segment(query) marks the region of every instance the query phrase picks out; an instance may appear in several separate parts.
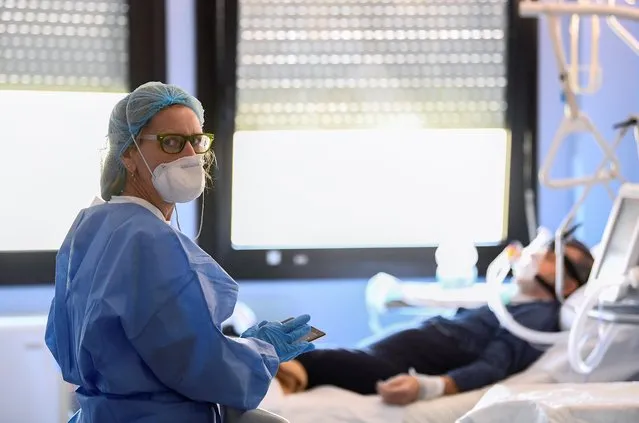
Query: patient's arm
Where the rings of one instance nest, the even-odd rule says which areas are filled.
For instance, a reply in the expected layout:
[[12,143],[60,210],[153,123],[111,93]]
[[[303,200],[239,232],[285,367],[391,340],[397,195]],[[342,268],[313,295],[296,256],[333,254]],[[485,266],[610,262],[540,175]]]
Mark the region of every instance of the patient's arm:
[[[509,376],[526,368],[541,355],[541,351],[532,347],[525,341],[518,338],[505,329],[500,329],[478,358],[474,362],[451,371],[447,374],[438,376],[426,375],[399,375],[378,386],[377,391],[388,404],[404,405],[420,399],[431,399],[444,395],[451,395],[484,387],[502,381]],[[417,383],[421,389],[416,388]]]
[[449,376],[434,376],[411,373],[412,374],[403,374],[395,376],[386,381],[377,383],[377,391],[385,403],[396,405],[406,405],[419,400],[429,400],[434,399],[443,395],[449,395],[457,392],[457,388],[455,383]]
[[446,393],[449,394],[468,391],[499,382],[509,376],[526,368],[540,356],[542,352],[532,347],[525,341],[518,338],[503,328],[498,333],[485,349],[478,359],[471,363],[451,371],[446,376],[450,379],[446,385]]
[[[484,387],[501,381],[506,378],[527,368],[541,356],[542,351],[532,346],[527,342],[517,337],[504,328],[500,328],[479,357],[472,363],[449,372],[447,375],[455,384],[449,383],[449,388],[454,392],[463,392]],[[556,331],[558,327],[558,305],[554,302],[539,301],[511,309],[512,317],[520,324],[531,329],[541,331]]]

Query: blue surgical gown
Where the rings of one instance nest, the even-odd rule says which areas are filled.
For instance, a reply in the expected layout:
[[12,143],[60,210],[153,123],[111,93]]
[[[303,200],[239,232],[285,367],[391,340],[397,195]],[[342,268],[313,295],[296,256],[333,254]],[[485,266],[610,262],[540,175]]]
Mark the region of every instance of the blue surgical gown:
[[128,203],[111,204],[107,203],[80,211],[57,256],[54,298],[50,310],[46,333],[46,344],[59,364],[65,381],[78,386],[77,392],[81,410],[72,420],[79,423],[210,423],[215,421],[213,407],[217,404],[245,410],[257,408],[280,364],[274,349],[270,344],[254,339],[237,339],[224,336],[220,324],[232,315],[237,297],[238,286],[212,258],[187,237],[138,204]]

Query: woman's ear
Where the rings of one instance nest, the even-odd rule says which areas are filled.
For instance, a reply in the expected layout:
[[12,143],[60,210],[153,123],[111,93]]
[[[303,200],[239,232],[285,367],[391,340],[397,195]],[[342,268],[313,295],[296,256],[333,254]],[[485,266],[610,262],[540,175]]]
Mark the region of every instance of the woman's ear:
[[136,164],[134,159],[133,156],[135,153],[136,149],[132,148],[129,148],[125,150],[125,151],[122,155],[122,161],[126,169],[128,174],[134,174],[136,170]]

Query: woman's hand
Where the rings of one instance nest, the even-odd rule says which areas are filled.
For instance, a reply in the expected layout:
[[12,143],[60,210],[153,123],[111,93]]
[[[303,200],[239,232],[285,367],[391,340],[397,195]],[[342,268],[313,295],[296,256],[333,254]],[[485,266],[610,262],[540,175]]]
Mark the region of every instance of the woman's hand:
[[310,333],[311,328],[308,324],[310,317],[309,315],[302,315],[284,323],[263,321],[259,324],[248,329],[240,336],[243,338],[256,338],[271,344],[274,348],[281,362],[285,362],[291,360],[301,354],[310,351],[314,349],[314,345],[300,339]]

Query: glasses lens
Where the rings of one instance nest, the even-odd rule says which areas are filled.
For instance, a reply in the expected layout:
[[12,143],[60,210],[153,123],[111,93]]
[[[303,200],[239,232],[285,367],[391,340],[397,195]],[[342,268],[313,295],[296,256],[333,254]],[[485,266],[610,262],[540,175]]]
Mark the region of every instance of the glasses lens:
[[212,140],[210,136],[205,134],[201,134],[194,137],[192,141],[192,145],[195,152],[200,154],[206,152],[211,148]]
[[163,138],[161,143],[163,151],[170,154],[175,154],[181,152],[186,141],[181,136],[173,135],[168,135]]

